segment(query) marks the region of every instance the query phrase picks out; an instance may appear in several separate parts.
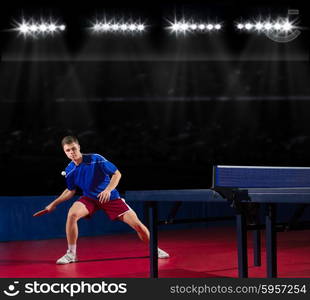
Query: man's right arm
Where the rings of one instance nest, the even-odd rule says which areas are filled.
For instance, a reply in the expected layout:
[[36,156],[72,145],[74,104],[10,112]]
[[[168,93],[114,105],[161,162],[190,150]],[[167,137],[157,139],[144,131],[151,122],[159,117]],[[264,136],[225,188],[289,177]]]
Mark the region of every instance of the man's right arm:
[[74,190],[65,189],[62,194],[47,206],[45,207],[50,211],[51,211],[55,209],[57,205],[72,198],[75,194],[76,191]]

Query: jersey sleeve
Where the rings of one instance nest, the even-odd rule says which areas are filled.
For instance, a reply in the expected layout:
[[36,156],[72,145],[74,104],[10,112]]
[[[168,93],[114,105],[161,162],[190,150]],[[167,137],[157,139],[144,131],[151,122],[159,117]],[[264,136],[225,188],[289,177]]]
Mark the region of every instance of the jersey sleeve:
[[117,171],[117,167],[112,163],[103,157],[101,155],[100,159],[99,164],[102,170],[105,174],[112,175]]

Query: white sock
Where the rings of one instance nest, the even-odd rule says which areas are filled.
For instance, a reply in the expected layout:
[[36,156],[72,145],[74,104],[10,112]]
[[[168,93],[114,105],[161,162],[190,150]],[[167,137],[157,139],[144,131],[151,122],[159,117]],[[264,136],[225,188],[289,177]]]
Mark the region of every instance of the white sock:
[[74,254],[75,256],[76,252],[76,244],[70,245],[68,243],[68,251]]

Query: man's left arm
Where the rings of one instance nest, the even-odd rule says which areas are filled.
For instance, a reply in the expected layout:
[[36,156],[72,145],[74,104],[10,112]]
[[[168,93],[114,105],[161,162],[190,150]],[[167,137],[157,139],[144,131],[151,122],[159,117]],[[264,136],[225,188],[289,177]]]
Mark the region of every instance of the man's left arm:
[[116,170],[114,174],[111,177],[110,182],[106,188],[102,192],[98,194],[99,202],[104,203],[110,200],[111,191],[115,189],[117,186],[119,182],[121,177],[121,172],[120,174],[119,170]]

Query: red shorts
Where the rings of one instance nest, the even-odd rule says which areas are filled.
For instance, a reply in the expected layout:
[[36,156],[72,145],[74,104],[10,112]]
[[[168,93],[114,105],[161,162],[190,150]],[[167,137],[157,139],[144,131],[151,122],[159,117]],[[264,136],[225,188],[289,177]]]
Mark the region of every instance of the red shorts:
[[124,199],[120,198],[115,199],[111,200],[105,203],[101,203],[97,200],[84,196],[83,196],[76,200],[84,204],[89,212],[88,218],[92,216],[96,211],[101,209],[102,210],[106,213],[111,220],[115,220],[125,213],[131,209],[126,203]]

